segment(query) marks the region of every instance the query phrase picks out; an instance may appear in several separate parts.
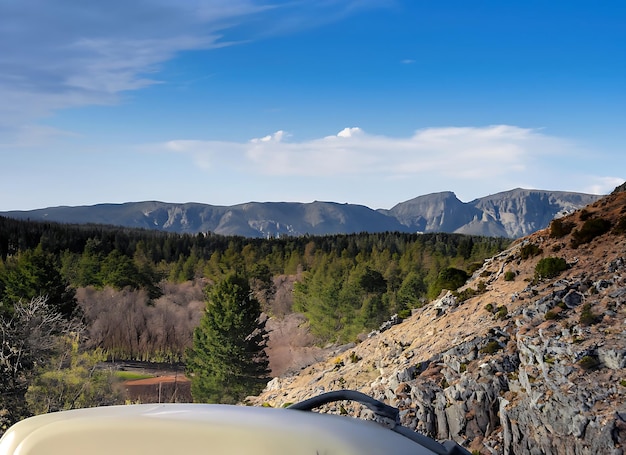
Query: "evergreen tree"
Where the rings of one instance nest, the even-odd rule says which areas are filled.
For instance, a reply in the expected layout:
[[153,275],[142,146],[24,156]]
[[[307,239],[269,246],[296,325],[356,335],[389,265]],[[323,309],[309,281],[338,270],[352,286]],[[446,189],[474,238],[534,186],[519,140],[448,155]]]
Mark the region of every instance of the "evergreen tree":
[[261,316],[260,303],[253,297],[247,280],[239,276],[231,275],[208,290],[206,309],[199,326],[194,330],[193,345],[187,352],[187,369],[192,381],[191,388],[194,401],[199,402],[235,404],[239,402],[249,395],[259,394],[268,379],[268,360],[265,350],[267,335]]
[[51,254],[43,251],[41,244],[34,250],[28,250],[11,259],[5,268],[0,279],[3,283],[4,288],[2,297],[5,305],[9,308],[21,300],[29,300],[42,296],[46,296],[49,305],[64,316],[69,319],[77,308],[77,303],[75,297],[75,291],[61,275],[55,259]]

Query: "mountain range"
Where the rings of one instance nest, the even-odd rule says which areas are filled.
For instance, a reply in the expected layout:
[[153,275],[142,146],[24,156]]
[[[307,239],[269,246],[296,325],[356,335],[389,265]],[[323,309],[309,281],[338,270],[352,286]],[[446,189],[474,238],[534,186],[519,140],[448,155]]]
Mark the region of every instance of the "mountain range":
[[216,234],[255,237],[343,234],[363,232],[440,232],[518,238],[546,227],[553,218],[564,215],[592,203],[602,196],[573,192],[533,190],[519,188],[476,199],[470,202],[462,202],[450,191],[425,195],[397,204],[392,208],[375,210],[362,205],[315,201],[310,203],[284,202],[251,202],[230,206],[220,206],[198,203],[171,203],[152,201],[84,206],[63,206],[24,211],[0,212],[1,217],[82,224],[91,223],[150,229],[181,233],[211,232]]

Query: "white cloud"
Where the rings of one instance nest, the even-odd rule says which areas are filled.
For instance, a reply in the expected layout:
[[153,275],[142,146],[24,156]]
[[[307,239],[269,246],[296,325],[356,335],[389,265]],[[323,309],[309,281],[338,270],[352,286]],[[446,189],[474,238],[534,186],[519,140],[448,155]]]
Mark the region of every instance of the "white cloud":
[[581,191],[596,194],[607,194],[611,192],[618,186],[624,183],[624,178],[620,177],[612,177],[590,176],[588,179],[590,183]]
[[280,142],[285,138],[288,136],[284,131],[280,130],[273,134],[265,136],[261,138],[255,138],[250,141],[251,143],[268,142]]
[[345,128],[337,134],[337,137],[349,138],[358,135],[362,133],[361,129],[357,127],[353,127],[351,128]]
[[235,170],[249,176],[271,179],[298,179],[320,185],[326,181],[354,181],[390,185],[419,186],[433,191],[456,188],[461,195],[471,198],[519,186],[547,189],[553,188],[560,165],[556,164],[565,156],[583,155],[584,151],[571,142],[544,134],[540,130],[507,125],[495,125],[483,127],[453,127],[429,128],[416,131],[412,136],[399,138],[370,134],[357,127],[344,128],[334,135],[299,142],[283,131],[245,142],[203,141],[177,141],[168,143],[168,149],[190,156],[196,164],[206,169],[209,161],[211,171],[222,174]]
[[410,177],[436,168],[442,174],[464,178],[473,178],[486,175],[495,176],[525,169],[530,159],[539,153],[554,154],[568,146],[566,142],[559,139],[546,136],[535,130],[503,125],[497,125],[480,128],[471,127],[461,128],[431,128],[418,131],[410,138],[395,138],[371,135],[356,127],[343,129],[337,135],[301,142],[255,142],[253,147],[242,146],[242,150],[258,171],[275,175],[299,174],[313,176],[355,174],[382,174],[389,178]]

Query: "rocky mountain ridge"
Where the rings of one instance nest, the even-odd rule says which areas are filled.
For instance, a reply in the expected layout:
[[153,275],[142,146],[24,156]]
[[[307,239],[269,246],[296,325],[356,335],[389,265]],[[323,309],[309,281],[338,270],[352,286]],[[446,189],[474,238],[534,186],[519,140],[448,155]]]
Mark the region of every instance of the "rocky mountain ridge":
[[389,210],[376,210],[360,205],[317,201],[310,203],[272,202],[252,202],[231,206],[218,206],[196,203],[177,204],[153,201],[73,207],[55,207],[26,211],[0,212],[0,216],[14,218],[72,223],[97,223],[184,233],[212,232],[217,234],[256,237],[343,234],[366,232],[444,232],[516,238],[545,227],[555,217],[582,207],[598,199],[597,195],[567,192],[517,189],[462,203],[453,192],[429,194],[398,204]]
[[[626,443],[626,192],[616,192],[562,219],[560,223],[517,241],[509,249],[485,262],[466,284],[454,293],[449,292],[414,312],[411,317],[356,344],[348,345],[333,356],[303,368],[299,373],[274,378],[260,396],[248,398],[251,404],[279,407],[335,389],[355,389],[400,408],[403,424],[437,439],[453,439],[478,454],[623,454]],[[368,417],[370,411],[348,402],[327,407],[324,411]],[[567,266],[553,270],[542,266],[549,263]],[[591,231],[591,227],[603,225],[604,229]]]

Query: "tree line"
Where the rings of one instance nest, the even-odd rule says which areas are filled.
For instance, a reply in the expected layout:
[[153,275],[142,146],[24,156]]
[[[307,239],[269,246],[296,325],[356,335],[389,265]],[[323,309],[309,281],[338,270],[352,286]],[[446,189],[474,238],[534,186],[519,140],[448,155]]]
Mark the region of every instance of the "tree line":
[[[181,234],[97,225],[72,225],[14,220],[0,217],[0,253],[4,255],[0,263],[0,312],[7,312],[16,301],[43,295],[67,317],[77,310],[76,289],[93,289],[82,293],[82,312],[89,327],[94,327],[92,337],[113,356],[139,359],[180,359],[190,337],[189,324],[198,322],[189,317],[189,307],[162,297],[167,285],[191,282],[216,283],[233,273],[248,277],[265,310],[271,310],[272,279],[277,276],[298,274],[299,279],[294,292],[295,310],[305,314],[320,342],[353,340],[358,334],[371,330],[395,313],[403,314],[433,298],[450,283],[444,277],[454,269],[471,273],[484,259],[500,251],[510,243],[509,239],[440,233],[428,234],[411,234],[392,232],[262,239],[203,234]],[[122,314],[134,321],[134,333],[122,336],[119,327],[126,325],[114,320]],[[166,331],[160,320],[175,320]],[[109,316],[105,310],[118,307],[122,309]],[[105,331],[104,326],[119,328]],[[97,294],[107,288],[109,293]],[[160,335],[165,330],[167,337]]]

